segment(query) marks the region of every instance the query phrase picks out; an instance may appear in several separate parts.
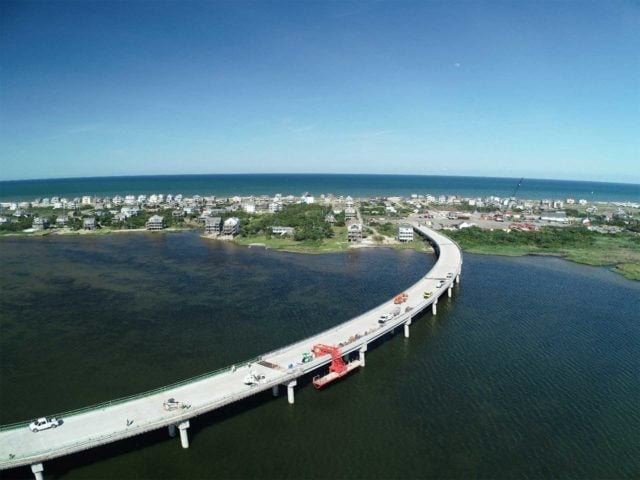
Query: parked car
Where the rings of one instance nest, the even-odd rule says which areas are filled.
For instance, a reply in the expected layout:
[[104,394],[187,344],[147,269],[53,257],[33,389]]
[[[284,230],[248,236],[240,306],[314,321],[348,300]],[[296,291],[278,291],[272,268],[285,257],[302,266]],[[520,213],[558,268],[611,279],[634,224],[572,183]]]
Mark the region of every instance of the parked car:
[[52,417],[50,418],[44,417],[37,419],[30,423],[29,428],[33,433],[52,428],[55,428],[62,424],[62,420]]
[[163,406],[164,410],[170,411],[173,410],[180,408],[181,404],[181,403],[177,401],[173,398],[169,398],[167,401],[163,402]]

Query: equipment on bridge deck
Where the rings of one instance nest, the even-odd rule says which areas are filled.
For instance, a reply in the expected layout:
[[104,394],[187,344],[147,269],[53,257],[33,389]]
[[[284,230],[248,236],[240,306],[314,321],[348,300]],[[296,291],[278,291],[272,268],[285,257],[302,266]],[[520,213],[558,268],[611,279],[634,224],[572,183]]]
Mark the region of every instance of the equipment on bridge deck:
[[256,385],[265,380],[265,375],[262,375],[255,371],[251,371],[245,376],[244,380],[244,384],[246,385],[250,385],[251,386]]
[[427,299],[431,297],[432,296],[432,292],[430,291],[425,291],[423,294],[423,298]]
[[347,364],[345,364],[339,347],[330,346],[321,344],[317,344],[313,346],[313,353],[318,357],[323,355],[330,354],[332,358],[332,362],[329,368],[330,373],[321,377],[320,375],[313,377],[313,384],[316,389],[319,389],[332,382],[346,375],[362,364],[358,359]]
[[191,408],[191,404],[187,404],[183,402],[178,401],[173,398],[169,398],[167,401],[163,402],[163,406],[164,410],[169,411],[180,409],[185,410]]
[[303,352],[302,357],[302,363],[308,363],[312,361],[313,361],[313,356],[311,353],[307,352]]
[[400,294],[394,298],[394,304],[400,304],[405,302],[408,298],[408,294],[407,293],[403,293],[401,294]]

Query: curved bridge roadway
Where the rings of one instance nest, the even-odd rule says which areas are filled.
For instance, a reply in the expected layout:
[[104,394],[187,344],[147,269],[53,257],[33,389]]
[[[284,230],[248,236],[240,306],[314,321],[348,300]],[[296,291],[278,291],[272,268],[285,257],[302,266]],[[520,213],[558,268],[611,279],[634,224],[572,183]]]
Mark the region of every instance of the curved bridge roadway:
[[[459,247],[450,239],[422,225],[413,224],[414,231],[428,240],[433,246],[439,259],[427,274],[407,290],[408,299],[402,306],[402,312],[381,326],[378,321],[381,315],[390,313],[396,307],[392,299],[336,327],[275,351],[263,355],[257,359],[188,381],[129,398],[94,406],[60,416],[64,423],[58,428],[32,434],[26,423],[7,425],[0,428],[0,470],[29,465],[37,480],[42,478],[44,461],[126,438],[167,426],[172,437],[179,430],[182,446],[188,448],[189,419],[269,389],[277,396],[280,384],[287,389],[289,403],[294,403],[294,388],[298,378],[331,362],[330,355],[325,355],[307,363],[302,363],[302,354],[310,351],[314,344],[340,345],[343,355],[359,351],[359,362],[364,366],[367,344],[403,325],[406,338],[412,318],[430,306],[435,315],[438,297],[447,292],[450,297],[453,283],[459,280],[462,264],[462,256]],[[166,412],[162,403],[172,396],[186,407]],[[244,379],[250,370],[264,377],[255,386],[244,385]],[[434,294],[428,299],[423,298],[423,291],[430,291]]]

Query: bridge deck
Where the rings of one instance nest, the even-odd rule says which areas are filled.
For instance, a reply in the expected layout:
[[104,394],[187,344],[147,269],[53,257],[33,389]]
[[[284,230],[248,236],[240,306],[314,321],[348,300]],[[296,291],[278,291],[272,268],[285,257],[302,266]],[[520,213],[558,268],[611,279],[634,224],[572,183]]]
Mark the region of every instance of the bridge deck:
[[[433,243],[439,258],[429,273],[408,289],[408,300],[401,305],[402,313],[382,325],[378,324],[378,318],[396,308],[392,299],[336,327],[260,357],[260,361],[221,371],[212,376],[200,379],[165,390],[111,405],[102,405],[84,412],[61,417],[64,423],[56,429],[33,433],[23,424],[0,431],[0,470],[37,463],[175,424],[295,379],[330,362],[331,358],[328,354],[303,365],[302,354],[310,351],[314,344],[342,345],[344,355],[357,350],[406,322],[433,303],[455,280],[461,269],[462,257],[458,246],[448,238],[428,228],[414,224],[414,229]],[[250,369],[265,376],[258,385],[248,386],[243,381]],[[190,407],[170,411],[164,410],[163,404],[170,396]],[[430,299],[424,299],[422,293],[427,290],[434,292]],[[445,284],[438,290],[436,285],[441,279]]]

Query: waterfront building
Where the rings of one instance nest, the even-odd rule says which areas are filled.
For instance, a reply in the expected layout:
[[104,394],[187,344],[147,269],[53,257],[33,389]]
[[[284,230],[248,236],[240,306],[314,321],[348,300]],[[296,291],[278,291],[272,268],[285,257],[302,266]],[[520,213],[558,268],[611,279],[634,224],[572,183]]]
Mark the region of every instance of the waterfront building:
[[0,225],[8,224],[11,223],[11,219],[8,217],[4,216],[0,216]]
[[81,203],[83,205],[91,205],[92,203],[92,197],[90,196],[82,196]]
[[413,228],[411,225],[405,224],[401,224],[398,228],[398,240],[402,242],[412,242],[414,238],[413,235]]
[[358,222],[350,222],[347,226],[347,232],[348,242],[360,242],[363,237],[363,225]]
[[223,222],[221,217],[207,217],[204,219],[205,227],[205,231],[204,229],[205,234],[213,234],[217,235],[221,233],[223,229]]
[[33,218],[32,227],[35,230],[42,230],[48,228],[49,224],[49,222],[46,218],[38,217]]
[[336,220],[333,214],[327,214],[325,217],[325,222],[326,222],[333,226],[336,222]]
[[224,221],[222,234],[227,235],[237,235],[240,230],[240,220],[236,217],[231,217]]
[[83,218],[83,229],[86,230],[91,230],[91,231],[96,229],[96,222],[94,217]]
[[59,215],[56,219],[56,225],[63,227],[67,225],[68,221],[68,216],[65,214],[61,215]]
[[151,231],[162,230],[164,227],[164,220],[162,216],[156,215],[154,215],[150,217],[146,223],[146,229]]

